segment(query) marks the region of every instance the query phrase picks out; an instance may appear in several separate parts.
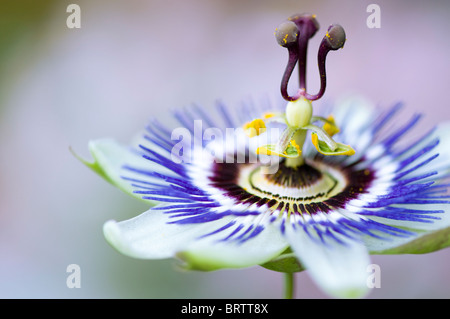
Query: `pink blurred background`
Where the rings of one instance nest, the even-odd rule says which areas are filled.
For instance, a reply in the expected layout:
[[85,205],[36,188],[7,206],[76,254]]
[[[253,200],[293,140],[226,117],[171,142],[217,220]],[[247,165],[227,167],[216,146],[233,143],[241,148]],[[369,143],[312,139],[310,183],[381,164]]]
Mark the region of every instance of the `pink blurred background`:
[[[168,110],[197,103],[209,109],[218,98],[231,105],[237,105],[247,98],[278,97],[279,84],[287,58],[287,52],[276,44],[273,33],[278,24],[293,13],[310,12],[317,15],[321,28],[310,45],[309,84],[313,91],[319,86],[315,62],[316,50],[328,25],[337,22],[344,26],[347,36],[345,49],[330,53],[327,63],[328,86],[324,101],[332,101],[348,94],[361,94],[386,107],[400,100],[406,103],[405,113],[426,112],[423,124],[428,126],[450,119],[447,96],[450,80],[450,42],[446,41],[450,25],[450,1],[375,1],[381,7],[381,29],[368,29],[366,8],[372,1],[351,0],[341,1],[267,1],[80,1],[47,1],[1,2],[0,7],[0,141],[0,298],[281,298],[283,293],[283,275],[257,267],[241,270],[227,270],[209,273],[177,271],[174,260],[148,261],[130,259],[115,252],[105,241],[102,234],[102,224],[109,219],[124,220],[146,210],[146,206],[135,201],[103,181],[74,158],[69,151],[69,147],[88,158],[87,144],[90,139],[113,137],[125,143],[153,117],[168,119]],[[450,249],[425,255],[373,256],[373,262],[381,266],[381,288],[373,289],[368,298],[450,298]],[[311,281],[306,273],[296,275],[297,298],[326,298]],[[66,27],[67,7],[71,2],[81,6],[81,29],[70,29]],[[81,269],[81,288],[68,289],[66,266],[77,263]]]

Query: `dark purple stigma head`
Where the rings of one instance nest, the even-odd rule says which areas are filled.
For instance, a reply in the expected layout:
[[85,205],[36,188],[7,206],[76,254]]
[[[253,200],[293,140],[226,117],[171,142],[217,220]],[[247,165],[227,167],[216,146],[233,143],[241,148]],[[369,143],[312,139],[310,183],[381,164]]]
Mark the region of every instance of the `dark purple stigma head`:
[[[314,15],[308,14],[298,14],[290,17],[279,25],[275,32],[276,39],[279,45],[288,49],[289,56],[288,63],[281,82],[281,93],[284,99],[288,101],[294,101],[302,97],[311,100],[316,100],[322,97],[325,91],[326,85],[326,76],[325,63],[326,57],[329,51],[333,51],[343,47],[346,39],[345,30],[338,24],[334,24],[330,25],[325,36],[322,40],[318,52],[318,63],[320,78],[320,89],[318,93],[314,95],[308,94],[306,90],[306,66],[307,48],[309,39],[313,37],[319,28],[319,25]],[[297,62],[298,62],[299,78],[299,88],[296,94],[291,96],[287,91],[288,83]]]

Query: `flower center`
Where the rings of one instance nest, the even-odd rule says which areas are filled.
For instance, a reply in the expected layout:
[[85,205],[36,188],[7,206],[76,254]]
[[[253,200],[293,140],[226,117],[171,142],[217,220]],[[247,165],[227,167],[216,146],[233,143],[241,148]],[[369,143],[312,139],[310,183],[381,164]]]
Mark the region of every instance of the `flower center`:
[[[303,14],[290,17],[276,29],[275,36],[280,45],[288,49],[289,59],[281,83],[281,94],[287,102],[285,112],[271,112],[244,124],[243,129],[249,138],[258,137],[256,153],[260,155],[277,156],[281,158],[275,171],[270,167],[264,166],[260,163],[214,163],[212,173],[208,178],[208,185],[213,187],[212,192],[218,199],[227,202],[231,199],[237,204],[248,205],[242,209],[247,209],[249,205],[266,206],[273,215],[294,214],[315,214],[319,212],[326,213],[333,209],[344,207],[348,201],[357,198],[369,188],[374,177],[370,170],[359,171],[352,166],[346,167],[335,165],[320,155],[304,159],[303,147],[308,131],[311,131],[312,142],[318,153],[327,156],[352,156],[355,152],[352,147],[335,141],[332,137],[340,132],[332,114],[326,118],[313,115],[313,108],[311,102],[322,97],[326,86],[325,62],[327,54],[343,47],[346,39],[344,29],[338,24],[330,25],[320,45],[318,52],[318,62],[321,84],[319,92],[314,95],[308,93],[306,86],[306,61],[308,41],[317,31],[319,27],[314,15]],[[294,95],[290,95],[287,90],[289,80],[297,63],[299,72],[299,88]],[[283,129],[282,133],[273,138],[269,131],[272,125],[278,129],[280,124]],[[264,133],[268,141],[262,138]]]
[[283,160],[277,172],[270,174],[266,174],[263,166],[250,165],[243,167],[240,171],[238,180],[238,184],[248,192],[259,197],[273,199],[292,203],[309,203],[317,201],[323,201],[339,193],[346,187],[348,183],[345,175],[330,166],[320,163],[305,164],[297,167],[288,167]]
[[214,163],[212,173],[209,177],[209,185],[218,190],[221,195],[217,199],[221,198],[227,202],[231,199],[240,204],[247,205],[265,206],[274,214],[282,213],[307,214],[311,215],[321,212],[326,213],[332,210],[345,207],[348,202],[368,192],[374,178],[373,172],[369,169],[359,170],[352,166],[347,167],[330,164],[326,160],[315,158],[314,160],[306,159],[304,164],[295,168],[286,166],[285,161],[281,162],[279,168],[275,173],[267,174],[263,165],[255,163]]

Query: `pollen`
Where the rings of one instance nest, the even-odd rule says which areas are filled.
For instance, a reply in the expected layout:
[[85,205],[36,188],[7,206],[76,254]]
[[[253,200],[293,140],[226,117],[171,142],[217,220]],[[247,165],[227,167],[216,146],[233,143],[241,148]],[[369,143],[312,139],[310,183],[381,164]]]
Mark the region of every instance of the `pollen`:
[[266,147],[265,147],[261,146],[263,147],[258,147],[256,150],[256,154],[261,155],[278,155],[278,154],[273,152]]
[[263,117],[264,119],[268,119],[274,117],[275,115],[275,114],[271,112],[268,112],[264,114]]
[[252,121],[245,124],[243,127],[247,136],[250,137],[258,136],[266,131],[266,127],[264,121],[261,119],[256,119]]
[[334,135],[340,132],[340,131],[336,124],[335,125],[334,117],[331,115],[329,115],[327,119],[327,121],[323,126],[324,131],[329,135],[332,137]]
[[352,148],[351,148],[346,152],[345,152],[340,155],[346,155],[351,156],[355,154],[355,150]]
[[315,149],[319,149],[319,142],[317,134],[312,133],[314,134],[311,135],[312,139],[312,141],[313,145],[317,148]]

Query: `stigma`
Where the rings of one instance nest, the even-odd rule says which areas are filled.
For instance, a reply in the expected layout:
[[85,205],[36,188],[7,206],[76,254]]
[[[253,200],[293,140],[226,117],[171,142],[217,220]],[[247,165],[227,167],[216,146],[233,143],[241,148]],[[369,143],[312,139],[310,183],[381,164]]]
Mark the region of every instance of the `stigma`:
[[[319,29],[319,25],[316,19],[316,15],[306,14],[298,14],[290,17],[276,28],[275,35],[277,41],[279,45],[288,49],[289,56],[287,65],[281,83],[281,94],[286,101],[294,101],[302,97],[312,101],[320,99],[324,94],[326,86],[326,72],[325,63],[327,55],[330,51],[334,51],[344,47],[346,39],[346,35],[343,27],[338,24],[333,24],[329,26],[319,46],[318,53],[318,64],[320,79],[320,88],[318,94],[308,94],[306,86],[306,81],[307,49],[309,39],[313,37]],[[292,95],[289,94],[287,89],[293,70],[298,63],[299,81],[299,87],[296,93]]]

